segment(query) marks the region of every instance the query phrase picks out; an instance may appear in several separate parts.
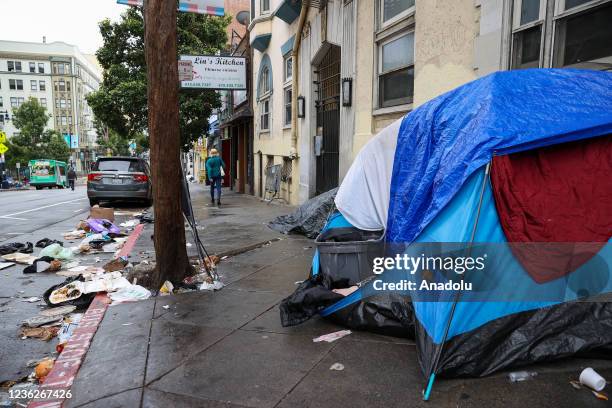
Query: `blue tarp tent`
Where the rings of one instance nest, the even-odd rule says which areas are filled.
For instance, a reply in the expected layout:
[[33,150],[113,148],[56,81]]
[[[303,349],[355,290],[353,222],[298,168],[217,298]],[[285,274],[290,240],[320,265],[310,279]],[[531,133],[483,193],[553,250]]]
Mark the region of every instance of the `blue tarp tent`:
[[[387,242],[395,255],[400,247],[408,251],[426,243],[463,243],[472,246],[482,242],[499,249],[507,246],[491,190],[488,167],[494,155],[504,155],[598,137],[612,137],[612,73],[581,70],[536,69],[493,73],[442,95],[416,109],[372,139],[360,152],[338,191],[335,203],[344,222],[361,231],[385,229]],[[409,291],[386,293],[387,299],[373,287],[374,280],[363,282],[358,289],[346,297],[320,308],[320,315],[332,317],[350,327],[377,329],[389,324],[416,337],[420,364],[431,388],[435,375],[482,376],[512,365],[519,365],[602,349],[612,349],[612,304],[604,301],[577,302],[580,291],[568,289],[569,279],[588,286],[593,274],[598,274],[597,295],[612,294],[612,250],[609,244],[603,246],[597,256],[565,278],[543,283],[536,283],[509,251],[500,250],[487,275],[474,278],[476,285],[494,281],[501,284],[487,290],[489,297],[484,300],[466,298],[458,291],[439,294],[434,300],[420,292]],[[510,287],[522,295],[508,300],[503,295]],[[395,279],[399,271],[384,272],[387,281]],[[316,277],[318,269],[316,261],[311,274]],[[445,280],[443,276],[435,275],[433,280]],[[281,316],[287,311],[281,304]]]

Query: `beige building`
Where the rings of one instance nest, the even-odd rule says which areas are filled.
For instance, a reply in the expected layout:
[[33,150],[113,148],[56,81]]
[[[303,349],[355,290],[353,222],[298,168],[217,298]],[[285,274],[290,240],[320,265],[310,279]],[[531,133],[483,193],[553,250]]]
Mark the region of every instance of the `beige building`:
[[[612,16],[612,2],[607,0],[324,0],[307,2],[309,7],[301,32],[301,41],[296,60],[291,57],[299,24],[299,15],[303,2],[288,0],[254,0],[249,28],[253,55],[254,162],[255,194],[262,197],[275,183],[266,182],[273,166],[281,176],[277,196],[294,205],[338,185],[358,152],[378,131],[424,102],[474,79],[498,70],[538,67],[570,67],[605,69],[612,67],[612,32],[609,27]],[[292,138],[291,103],[298,103],[299,117],[293,124],[297,130],[297,140]],[[298,78],[298,95],[292,95],[292,84]]]
[[[53,129],[61,133],[70,145],[73,159],[79,171],[86,170],[95,157],[95,150],[97,146],[97,135],[93,125],[93,113],[85,100],[86,95],[98,89],[101,78],[101,70],[95,61],[95,57],[81,53],[76,46],[61,42],[45,43],[36,43],[12,41],[0,41],[0,110],[7,110],[10,117],[15,109],[30,97],[37,98],[51,116],[47,125],[47,129]],[[4,128],[9,138],[19,131],[13,127],[11,121],[6,121]]]

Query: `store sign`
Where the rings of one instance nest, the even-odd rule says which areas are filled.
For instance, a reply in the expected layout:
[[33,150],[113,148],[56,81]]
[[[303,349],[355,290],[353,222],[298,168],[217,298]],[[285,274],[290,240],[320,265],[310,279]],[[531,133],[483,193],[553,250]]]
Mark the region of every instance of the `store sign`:
[[[218,16],[224,16],[224,0],[180,0],[178,10],[182,12],[190,12]],[[117,0],[118,4],[143,7],[143,0]]]
[[187,60],[185,61],[181,60],[179,61],[178,62],[178,71],[179,81],[193,81],[193,65],[192,61]]
[[202,56],[192,56],[184,55],[180,57],[179,64],[186,64],[189,60],[192,64],[193,79],[189,81],[181,81],[181,87],[186,88],[220,89],[231,90],[239,90],[246,89],[246,58],[242,57]]

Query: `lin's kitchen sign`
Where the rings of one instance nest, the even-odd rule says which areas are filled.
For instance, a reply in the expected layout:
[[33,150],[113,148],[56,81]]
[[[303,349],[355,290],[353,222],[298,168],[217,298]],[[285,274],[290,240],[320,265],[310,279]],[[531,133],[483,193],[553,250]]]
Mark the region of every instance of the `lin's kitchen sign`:
[[[241,90],[246,89],[246,58],[242,57],[202,56],[194,56],[182,55],[179,60],[180,82],[182,88],[197,88],[231,90]],[[191,65],[191,75],[184,71]]]

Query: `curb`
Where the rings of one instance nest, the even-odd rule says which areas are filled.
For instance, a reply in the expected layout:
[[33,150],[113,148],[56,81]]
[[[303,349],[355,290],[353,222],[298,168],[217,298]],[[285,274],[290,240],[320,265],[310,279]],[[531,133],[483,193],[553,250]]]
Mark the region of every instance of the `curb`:
[[[26,406],[29,408],[61,408],[68,397],[68,394],[80,367],[87,353],[92,340],[100,324],[111,301],[105,292],[96,295],[63,350],[55,361],[53,367],[38,390],[49,393],[50,397],[44,400],[32,401]],[[117,256],[128,256],[134,248],[136,242],[144,229],[144,224],[138,224]]]

